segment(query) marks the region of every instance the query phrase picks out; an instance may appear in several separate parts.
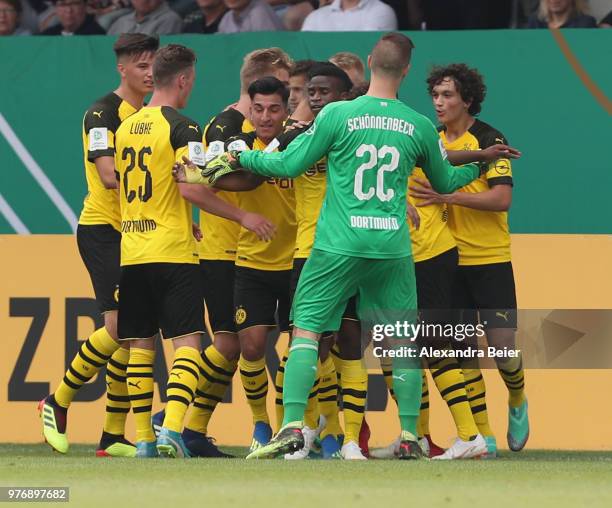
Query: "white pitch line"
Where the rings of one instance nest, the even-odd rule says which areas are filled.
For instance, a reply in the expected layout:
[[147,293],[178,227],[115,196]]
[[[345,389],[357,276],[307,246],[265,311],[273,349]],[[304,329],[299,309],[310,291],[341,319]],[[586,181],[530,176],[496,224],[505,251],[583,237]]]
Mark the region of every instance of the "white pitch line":
[[2,195],[0,193],[0,212],[6,219],[13,228],[17,234],[25,234],[27,235],[31,233],[26,226],[17,215]]
[[73,211],[54,185],[28,151],[4,117],[0,112],[0,131],[27,169],[52,201],[68,223],[73,233],[76,231],[77,222],[77,218]]

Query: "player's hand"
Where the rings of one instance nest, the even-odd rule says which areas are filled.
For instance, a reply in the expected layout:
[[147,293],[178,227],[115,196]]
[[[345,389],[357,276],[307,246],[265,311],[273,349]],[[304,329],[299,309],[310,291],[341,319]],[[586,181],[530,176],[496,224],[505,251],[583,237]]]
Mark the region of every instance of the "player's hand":
[[432,204],[447,203],[447,195],[437,193],[432,187],[429,181],[416,177],[413,179],[419,185],[409,187],[409,195],[419,200],[416,206],[419,207],[427,206]]
[[175,181],[179,183],[202,184],[207,184],[207,180],[203,176],[203,171],[197,166],[187,157],[183,156],[183,163],[176,161],[172,168],[172,174]]
[[245,212],[240,223],[245,228],[253,232],[263,241],[268,241],[272,239],[276,231],[276,228],[274,224],[264,217],[258,214],[249,212]]
[[414,207],[409,203],[407,203],[407,217],[410,221],[415,229],[419,231],[420,225],[420,216],[417,209]]
[[501,158],[516,159],[520,158],[522,154],[519,150],[504,144],[495,144],[490,146],[485,149],[479,151],[480,162],[492,162]]
[[205,168],[201,172],[203,177],[207,179],[208,185],[212,186],[223,176],[227,174],[232,173],[239,169],[238,153],[234,151],[230,151],[221,154],[208,161]]
[[192,233],[196,241],[199,242],[202,240],[203,236],[202,232],[200,228],[197,224],[193,223],[192,226]]
[[292,131],[292,130],[301,129],[308,126],[312,123],[311,121],[297,120],[289,125],[285,125],[285,132]]

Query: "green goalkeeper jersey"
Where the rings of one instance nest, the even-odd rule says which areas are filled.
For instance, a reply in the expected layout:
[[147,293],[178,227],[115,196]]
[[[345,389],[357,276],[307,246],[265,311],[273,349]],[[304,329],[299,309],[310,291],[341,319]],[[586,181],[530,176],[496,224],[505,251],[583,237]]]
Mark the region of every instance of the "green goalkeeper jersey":
[[309,130],[300,135],[282,152],[245,151],[240,156],[241,166],[264,176],[295,178],[327,154],[328,162],[326,194],[317,225],[314,248],[343,255],[384,259],[411,256],[411,245],[406,218],[406,197],[408,177],[415,166],[422,167],[434,190],[448,194],[467,184],[480,175],[478,165],[467,165],[455,168],[446,160],[446,151],[432,122],[398,100],[363,96],[354,100],[333,103],[324,107]]

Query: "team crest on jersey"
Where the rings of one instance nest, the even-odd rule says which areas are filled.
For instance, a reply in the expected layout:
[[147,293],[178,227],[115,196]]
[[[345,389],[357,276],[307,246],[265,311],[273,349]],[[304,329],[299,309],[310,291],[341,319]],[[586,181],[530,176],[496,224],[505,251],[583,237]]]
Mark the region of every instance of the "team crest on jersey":
[[242,324],[246,321],[247,317],[247,313],[245,309],[241,306],[236,309],[235,314],[235,321],[237,325],[241,325]]

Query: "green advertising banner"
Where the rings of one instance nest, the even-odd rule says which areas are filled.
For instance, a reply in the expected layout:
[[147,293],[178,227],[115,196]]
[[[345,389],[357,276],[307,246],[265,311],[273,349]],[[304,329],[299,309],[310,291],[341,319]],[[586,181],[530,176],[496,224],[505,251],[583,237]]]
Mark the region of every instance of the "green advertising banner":
[[[612,188],[612,164],[604,149],[610,141],[610,93],[612,89],[612,69],[609,64],[612,35],[611,30],[569,30],[561,32],[518,30],[512,31],[444,32],[419,32],[410,34],[416,44],[411,71],[401,90],[400,98],[417,110],[436,120],[424,81],[431,65],[461,62],[477,67],[486,78],[488,93],[480,118],[498,128],[525,156],[514,164],[515,186],[510,222],[512,233],[561,233],[612,234],[612,217],[609,194]],[[94,100],[115,88],[118,81],[112,49],[113,37],[2,37],[0,41],[0,233],[71,233],[86,192],[82,158],[81,123],[83,113]],[[238,98],[239,70],[244,55],[254,49],[278,45],[295,58],[326,59],[337,51],[353,51],[365,59],[379,33],[255,33],[224,36],[177,36],[164,38],[162,42],[180,42],[193,48],[198,56],[196,85],[186,114],[202,123]]]

